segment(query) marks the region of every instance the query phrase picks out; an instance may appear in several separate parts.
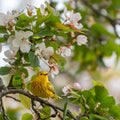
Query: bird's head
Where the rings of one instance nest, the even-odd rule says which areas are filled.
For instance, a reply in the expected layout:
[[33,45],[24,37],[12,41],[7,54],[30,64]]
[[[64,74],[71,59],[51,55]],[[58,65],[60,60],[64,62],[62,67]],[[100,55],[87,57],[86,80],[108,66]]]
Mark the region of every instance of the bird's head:
[[48,74],[49,73],[45,71],[42,71],[38,72],[38,75],[43,76],[47,76]]

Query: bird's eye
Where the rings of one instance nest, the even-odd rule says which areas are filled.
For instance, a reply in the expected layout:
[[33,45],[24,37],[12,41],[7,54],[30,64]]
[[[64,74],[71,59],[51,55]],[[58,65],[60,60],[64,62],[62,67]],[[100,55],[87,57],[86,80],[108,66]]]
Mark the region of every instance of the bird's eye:
[[42,75],[42,73],[39,74]]

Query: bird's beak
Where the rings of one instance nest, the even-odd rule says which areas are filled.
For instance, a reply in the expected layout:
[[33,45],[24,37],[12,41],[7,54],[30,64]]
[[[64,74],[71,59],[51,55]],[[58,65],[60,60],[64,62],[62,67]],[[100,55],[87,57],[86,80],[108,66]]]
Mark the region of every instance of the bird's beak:
[[48,75],[48,73],[47,73],[44,75]]

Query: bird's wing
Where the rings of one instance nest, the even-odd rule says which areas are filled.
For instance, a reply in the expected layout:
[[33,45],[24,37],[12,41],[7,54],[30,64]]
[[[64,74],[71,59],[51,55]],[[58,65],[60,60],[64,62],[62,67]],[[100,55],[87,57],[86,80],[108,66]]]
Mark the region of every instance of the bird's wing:
[[48,80],[47,85],[48,90],[49,90],[53,93],[55,94],[55,91],[53,86]]

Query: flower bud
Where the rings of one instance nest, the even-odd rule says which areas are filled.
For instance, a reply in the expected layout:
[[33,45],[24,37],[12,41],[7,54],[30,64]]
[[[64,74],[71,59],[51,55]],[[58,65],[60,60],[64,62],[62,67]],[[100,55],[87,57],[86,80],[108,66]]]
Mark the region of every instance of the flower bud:
[[76,83],[73,84],[73,88],[77,90],[81,90],[81,85],[80,84],[76,82]]

